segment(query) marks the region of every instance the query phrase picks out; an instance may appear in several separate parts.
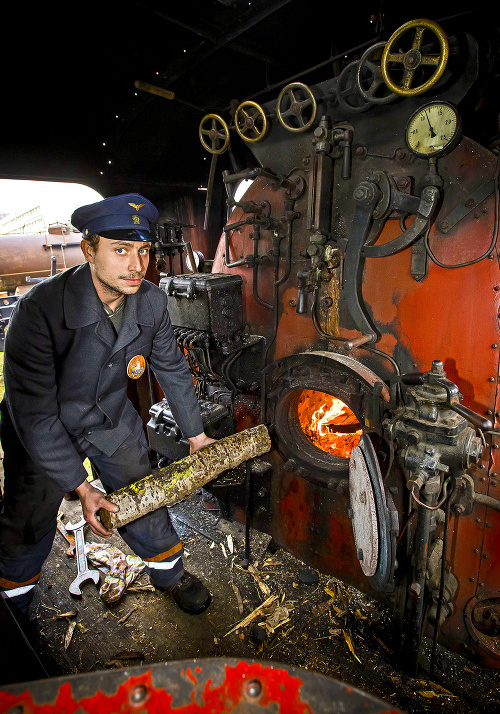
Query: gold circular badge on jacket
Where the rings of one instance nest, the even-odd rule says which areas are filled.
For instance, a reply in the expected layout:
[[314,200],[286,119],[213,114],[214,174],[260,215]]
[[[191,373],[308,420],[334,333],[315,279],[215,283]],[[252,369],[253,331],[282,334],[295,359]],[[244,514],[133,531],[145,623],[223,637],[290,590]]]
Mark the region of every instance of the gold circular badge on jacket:
[[145,358],[141,355],[135,355],[129,362],[127,368],[127,372],[128,376],[132,379],[138,379],[144,373],[146,365]]

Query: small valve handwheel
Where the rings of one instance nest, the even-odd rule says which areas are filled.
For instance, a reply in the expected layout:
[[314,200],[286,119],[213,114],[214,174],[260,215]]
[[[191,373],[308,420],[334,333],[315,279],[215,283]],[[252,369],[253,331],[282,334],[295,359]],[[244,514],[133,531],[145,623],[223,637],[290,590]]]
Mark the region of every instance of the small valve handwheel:
[[369,101],[360,93],[357,81],[357,74],[360,60],[351,62],[345,66],[338,78],[337,89],[337,101],[342,110],[348,113],[361,113],[373,107],[373,103]]
[[389,91],[383,79],[381,67],[381,59],[386,42],[378,42],[366,50],[357,65],[357,73],[356,78],[357,88],[360,94],[368,101],[377,104],[386,104],[391,102],[397,98],[397,93]]
[[[391,91],[401,96],[414,96],[424,93],[436,83],[443,73],[447,63],[449,54],[449,48],[445,31],[436,23],[427,19],[416,19],[401,26],[389,39],[382,54],[381,69],[384,82]],[[439,54],[422,54],[422,47],[423,35],[426,30],[430,31],[439,42]],[[430,77],[422,83],[412,87],[416,71],[423,67],[435,68]],[[413,31],[415,33],[412,41],[411,48],[407,51],[398,51],[397,45],[402,36]],[[402,70],[402,75],[397,82],[393,76]],[[402,64],[402,68],[396,66]]]
[[200,122],[199,131],[199,137],[202,145],[209,153],[217,155],[222,154],[228,147],[230,139],[229,129],[225,121],[218,114],[206,114]]
[[267,118],[261,106],[253,101],[245,101],[239,105],[236,110],[234,118],[236,130],[239,135],[244,141],[254,143],[263,139],[266,134],[268,126]]
[[[302,83],[297,82],[287,85],[280,93],[277,103],[277,112],[278,120],[286,130],[297,133],[303,132],[310,128],[315,120],[317,109],[316,99],[310,88],[306,85]],[[309,118],[305,117],[310,114]]]

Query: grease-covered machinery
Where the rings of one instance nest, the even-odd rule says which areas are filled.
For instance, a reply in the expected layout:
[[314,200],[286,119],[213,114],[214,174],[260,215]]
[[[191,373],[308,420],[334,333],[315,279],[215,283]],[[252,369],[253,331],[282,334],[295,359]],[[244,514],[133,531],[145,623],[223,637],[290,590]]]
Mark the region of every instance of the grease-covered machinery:
[[[498,231],[498,154],[462,134],[461,114],[479,70],[477,41],[466,33],[447,38],[440,25],[421,19],[404,24],[387,42],[374,45],[336,77],[311,87],[298,82],[285,86],[276,99],[264,105],[243,101],[229,120],[210,114],[200,122],[200,141],[215,158],[233,141],[245,142],[254,162],[243,171],[223,172],[231,213],[214,258],[212,274],[192,273],[162,279],[177,336],[192,369],[208,433],[220,436],[264,421],[273,436],[273,450],[246,470],[228,473],[208,488],[226,517],[252,523],[307,564],[362,589],[393,607],[407,668],[415,669],[424,632],[447,646],[473,655],[492,668],[500,666],[500,491],[497,423],[500,277],[496,244]],[[178,458],[186,448],[165,402],[153,406],[148,430],[155,449],[166,458]],[[235,201],[235,188],[242,179],[253,180],[243,197]]]

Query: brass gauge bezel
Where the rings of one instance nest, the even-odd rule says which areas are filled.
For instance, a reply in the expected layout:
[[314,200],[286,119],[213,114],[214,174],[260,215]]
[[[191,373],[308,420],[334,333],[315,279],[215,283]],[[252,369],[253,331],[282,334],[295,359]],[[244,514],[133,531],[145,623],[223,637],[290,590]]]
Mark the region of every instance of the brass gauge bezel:
[[[446,101],[435,100],[426,103],[413,113],[406,125],[405,138],[408,149],[415,155],[421,158],[427,158],[443,156],[452,151],[460,141],[462,134],[462,124],[460,115],[455,105]],[[455,125],[452,135],[448,137],[443,137],[444,144],[432,151],[420,151],[413,146],[410,139],[410,134],[415,122],[431,108],[437,110],[443,107],[446,115],[451,111],[455,120]],[[429,120],[429,113],[426,118]]]

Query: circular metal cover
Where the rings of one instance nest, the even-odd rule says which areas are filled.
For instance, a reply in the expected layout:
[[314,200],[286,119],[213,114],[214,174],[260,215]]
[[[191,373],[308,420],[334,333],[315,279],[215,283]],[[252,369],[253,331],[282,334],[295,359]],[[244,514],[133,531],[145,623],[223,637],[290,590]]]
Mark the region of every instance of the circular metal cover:
[[351,453],[349,476],[350,498],[350,512],[357,554],[363,571],[373,588],[378,591],[391,592],[394,588],[394,573],[396,566],[396,540],[399,529],[398,513],[390,493],[385,491],[377,457],[373,444],[366,432]]
[[349,476],[350,498],[352,513],[352,524],[357,554],[363,573],[368,577],[372,577],[377,571],[379,556],[379,531],[375,496],[373,491],[368,462],[361,448],[357,446],[352,449],[349,466]]

